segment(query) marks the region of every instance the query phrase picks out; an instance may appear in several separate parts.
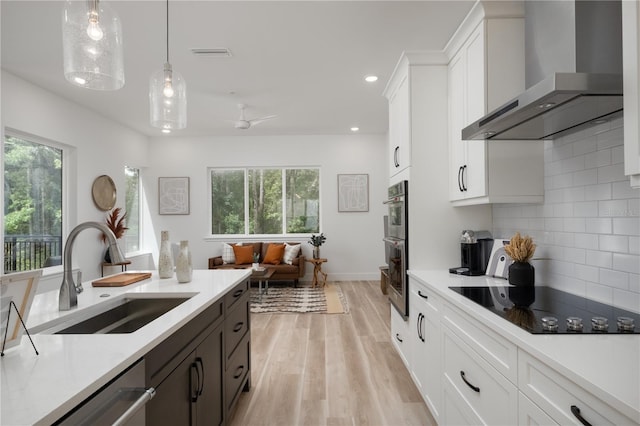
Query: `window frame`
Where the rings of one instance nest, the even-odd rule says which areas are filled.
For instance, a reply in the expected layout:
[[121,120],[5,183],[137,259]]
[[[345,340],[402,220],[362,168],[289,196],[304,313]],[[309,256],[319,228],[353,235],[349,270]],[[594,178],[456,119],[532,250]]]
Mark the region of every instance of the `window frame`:
[[[207,167],[207,182],[208,204],[207,227],[207,239],[216,240],[248,240],[263,239],[280,240],[290,239],[294,240],[299,239],[306,238],[313,233],[287,233],[286,198],[286,170],[317,170],[318,174],[318,233],[322,233],[322,193],[321,189],[322,181],[322,170],[320,166],[282,166],[278,167],[270,166],[249,166],[227,167],[212,167]],[[257,169],[270,170],[281,170],[282,188],[281,200],[282,214],[282,228],[284,232],[277,234],[249,234],[249,203],[248,196],[249,186],[248,171]],[[242,234],[214,234],[211,232],[212,224],[211,222],[213,213],[212,196],[212,171],[237,171],[241,169],[244,173],[243,191],[244,189],[244,226],[245,232]]]
[[[73,193],[69,190],[71,180],[75,178],[77,171],[77,167],[75,163],[76,153],[75,147],[43,137],[9,127],[3,127],[1,144],[2,154],[2,161],[0,165],[0,171],[4,177],[5,167],[4,154],[6,136],[22,139],[34,143],[51,147],[62,151],[61,194],[61,229],[62,251],[61,255],[63,255],[66,238],[70,230],[69,225],[77,220],[76,206],[77,202],[75,198],[71,199],[69,195]],[[4,204],[4,184],[0,193],[3,198],[3,208],[0,214],[0,229],[4,245],[5,229],[4,225],[5,219],[4,211],[6,207]],[[43,275],[47,275],[62,272],[63,264],[45,267],[42,267]],[[0,275],[5,275],[4,271],[4,250],[0,255],[0,262],[2,262],[3,268],[0,272]]]

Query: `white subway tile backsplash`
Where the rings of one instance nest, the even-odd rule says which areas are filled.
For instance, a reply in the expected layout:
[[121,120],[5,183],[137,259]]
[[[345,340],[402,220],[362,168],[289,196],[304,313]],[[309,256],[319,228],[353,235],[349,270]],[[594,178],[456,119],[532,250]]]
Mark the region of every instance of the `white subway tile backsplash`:
[[594,234],[576,233],[574,239],[575,247],[585,249],[598,250],[599,246],[599,242],[598,235]]
[[585,218],[586,227],[585,231],[589,233],[604,234],[612,234],[612,218]]
[[616,182],[612,183],[613,190],[612,197],[615,199],[631,199],[640,197],[640,189],[633,189],[630,184],[629,180],[624,180],[626,181]]
[[544,181],[545,195],[544,202],[539,205],[493,205],[493,230],[508,238],[517,230],[532,235],[538,247],[535,254],[536,282],[541,283],[640,313],[640,190],[630,188],[629,180],[624,174],[623,117],[613,121],[579,131],[552,141],[544,141],[545,175]]
[[593,169],[588,169],[580,171],[574,172],[573,177],[574,185],[590,185],[598,183],[598,169],[592,168]]
[[640,236],[640,219],[633,217],[626,217],[622,218],[613,218],[613,234],[622,235],[636,236]]
[[624,174],[623,168],[618,164],[609,166],[601,167],[597,168],[597,179],[598,183],[603,183],[621,181],[627,179]]
[[612,196],[612,183],[606,183],[602,184],[591,185],[584,187],[584,197],[585,201],[604,200],[610,200]]
[[628,236],[604,235],[599,235],[599,249],[603,251],[616,252],[620,253],[624,253],[628,252]]
[[618,271],[622,271],[631,273],[636,274],[640,274],[640,256],[636,255],[617,253],[613,253],[613,269]]
[[629,288],[629,274],[627,273],[609,269],[602,268],[600,271],[600,283],[604,285],[621,289],[628,290]]
[[584,155],[584,168],[589,169],[606,166],[612,165],[612,154],[610,149],[598,151]]

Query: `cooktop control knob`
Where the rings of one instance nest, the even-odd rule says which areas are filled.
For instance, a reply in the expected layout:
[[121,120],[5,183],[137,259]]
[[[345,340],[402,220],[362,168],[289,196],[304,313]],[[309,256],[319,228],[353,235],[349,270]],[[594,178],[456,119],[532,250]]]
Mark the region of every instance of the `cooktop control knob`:
[[582,318],[578,317],[569,317],[566,319],[567,325],[567,330],[572,331],[582,331],[583,327],[583,325]]
[[592,330],[597,331],[607,331],[608,329],[608,319],[605,317],[600,317],[596,316],[591,319]]
[[558,322],[557,318],[549,316],[546,316],[541,319],[542,327],[543,331],[549,331],[553,332],[558,330]]
[[634,320],[633,318],[627,317],[618,317],[617,319],[617,323],[618,331],[633,331],[635,327]]

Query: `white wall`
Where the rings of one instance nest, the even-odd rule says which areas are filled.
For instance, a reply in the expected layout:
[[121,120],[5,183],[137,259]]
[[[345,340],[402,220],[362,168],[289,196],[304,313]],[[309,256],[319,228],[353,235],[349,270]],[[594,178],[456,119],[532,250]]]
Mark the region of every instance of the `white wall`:
[[544,284],[640,313],[640,190],[631,189],[628,178],[624,176],[623,151],[623,119],[617,120],[545,143],[545,202],[541,205],[493,205],[494,236],[509,239],[516,230],[531,235],[538,245],[534,258],[549,258],[534,262],[537,284]]
[[[287,136],[261,137],[249,136],[190,138],[175,136],[154,138],[150,141],[149,168],[143,174],[155,234],[148,237],[155,240],[153,247],[156,260],[161,230],[169,230],[171,241],[189,240],[195,268],[207,268],[207,258],[221,254],[221,242],[209,238],[209,216],[207,174],[207,167],[283,166],[319,166],[321,171],[321,228],[328,240],[321,248],[321,256],[329,259],[322,269],[329,273],[329,280],[379,279],[378,267],[384,263],[383,232],[383,216],[386,210],[383,205],[388,185],[386,150],[386,136],[360,135]],[[190,176],[190,215],[158,215],[157,182],[159,176]],[[337,205],[337,174],[363,173],[369,175],[369,212],[339,213]],[[311,257],[311,247],[303,237],[303,249],[307,256]],[[306,264],[308,281],[310,277],[310,264]]]
[[[32,84],[2,70],[1,78],[2,127],[19,131],[65,145],[73,153],[74,161],[64,166],[72,168],[66,188],[64,212],[71,227],[85,221],[103,221],[106,215],[94,205],[91,193],[91,185],[97,176],[106,174],[112,177],[119,192],[116,206],[124,206],[124,166],[142,167],[146,165],[147,137],[103,117],[91,111]],[[88,230],[79,235],[74,248],[73,263],[83,271],[83,281],[100,276],[99,264],[105,247],[99,240],[99,231]],[[65,229],[63,233],[63,240],[71,229]],[[70,90],[78,90],[70,86]]]

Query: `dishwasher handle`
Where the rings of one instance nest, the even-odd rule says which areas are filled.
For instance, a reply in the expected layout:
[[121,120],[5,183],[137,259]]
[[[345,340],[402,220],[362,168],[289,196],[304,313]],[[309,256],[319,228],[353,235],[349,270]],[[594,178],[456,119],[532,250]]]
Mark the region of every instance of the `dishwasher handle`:
[[119,417],[114,421],[113,426],[120,426],[126,424],[130,418],[134,416],[138,410],[144,406],[149,401],[155,396],[156,390],[152,387],[144,390],[143,394],[139,398]]

